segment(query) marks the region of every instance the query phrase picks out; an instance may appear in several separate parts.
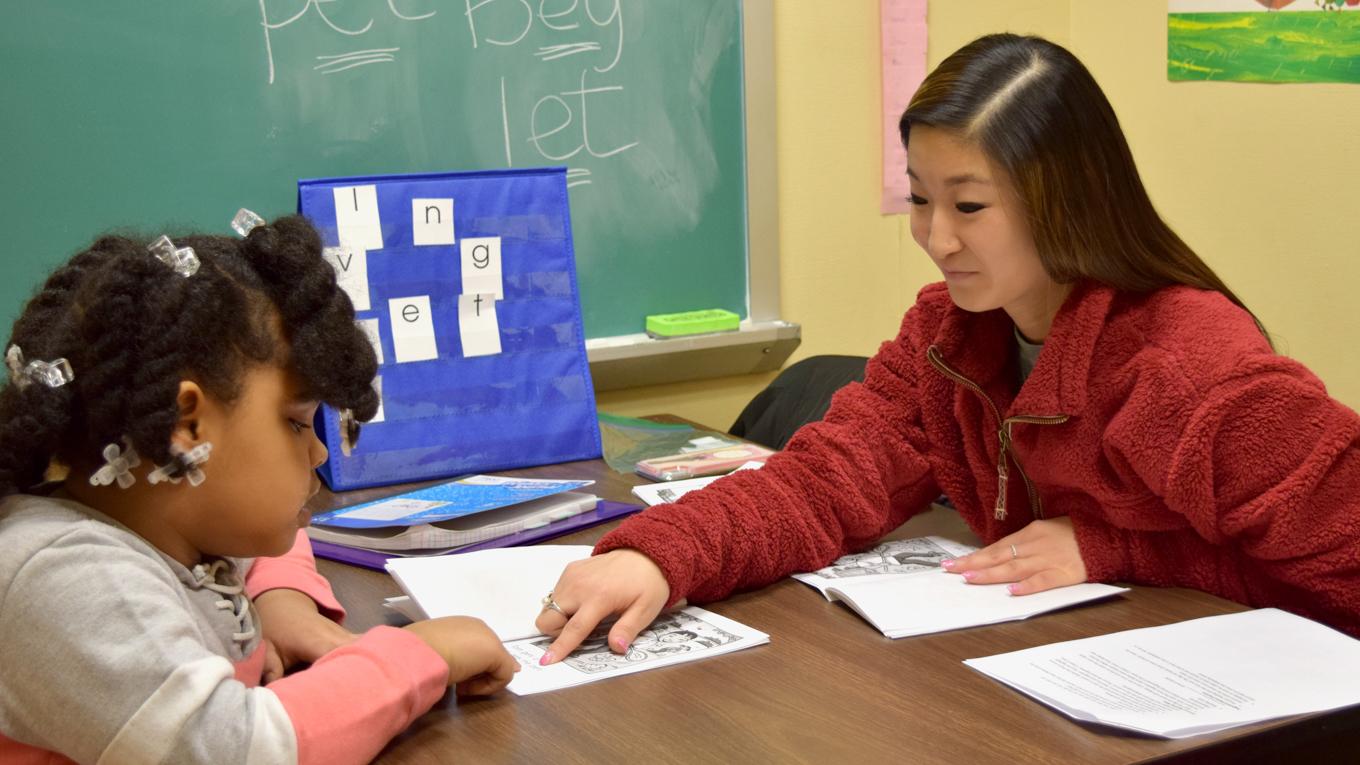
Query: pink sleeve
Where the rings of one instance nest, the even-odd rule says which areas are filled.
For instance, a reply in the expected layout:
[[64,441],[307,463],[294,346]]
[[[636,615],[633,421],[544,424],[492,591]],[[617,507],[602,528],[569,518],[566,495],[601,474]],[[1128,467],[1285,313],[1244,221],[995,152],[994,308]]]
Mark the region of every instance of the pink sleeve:
[[245,579],[246,594],[253,600],[268,590],[284,588],[296,590],[305,594],[314,600],[323,615],[338,623],[342,623],[345,616],[345,610],[336,599],[328,581],[317,571],[309,540],[304,530],[299,530],[293,547],[284,555],[271,558],[257,558],[247,572]]
[[299,764],[316,763],[369,762],[389,741],[435,704],[445,693],[449,672],[447,664],[434,650],[413,634],[402,629],[382,626],[372,629],[355,642],[326,654],[308,669],[279,679],[267,687],[278,697],[294,726]]

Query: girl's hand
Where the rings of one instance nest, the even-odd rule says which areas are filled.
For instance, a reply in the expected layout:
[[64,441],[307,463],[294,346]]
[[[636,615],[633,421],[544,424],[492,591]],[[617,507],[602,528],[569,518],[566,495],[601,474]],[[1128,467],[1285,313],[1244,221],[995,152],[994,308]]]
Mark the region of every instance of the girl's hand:
[[265,639],[262,642],[265,652],[265,661],[261,681],[261,685],[267,685],[284,676],[284,668],[277,650],[269,640]]
[[1019,531],[975,552],[957,559],[944,561],[942,565],[947,571],[961,574],[968,583],[979,584],[1012,582],[1008,590],[1014,595],[1024,595],[1087,581],[1087,572],[1079,551],[1070,519],[1064,516],[1056,519],[1034,521]]
[[606,617],[621,614],[609,632],[608,645],[615,653],[624,653],[640,631],[650,624],[670,597],[669,583],[656,563],[637,550],[619,549],[604,554],[568,564],[552,592],[552,599],[563,612],[545,608],[539,615],[535,624],[544,634],[557,636],[540,661],[544,665],[555,663],[570,654]]
[[280,675],[301,663],[312,663],[331,651],[356,640],[358,636],[350,632],[318,612],[316,604],[310,597],[297,590],[279,588],[266,591],[253,600],[260,619],[262,634],[276,655],[281,667]]
[[455,686],[458,696],[474,696],[489,695],[504,688],[521,668],[506,650],[497,635],[478,618],[457,616],[439,618],[412,623],[404,628],[422,639],[444,659],[449,668],[449,686]]

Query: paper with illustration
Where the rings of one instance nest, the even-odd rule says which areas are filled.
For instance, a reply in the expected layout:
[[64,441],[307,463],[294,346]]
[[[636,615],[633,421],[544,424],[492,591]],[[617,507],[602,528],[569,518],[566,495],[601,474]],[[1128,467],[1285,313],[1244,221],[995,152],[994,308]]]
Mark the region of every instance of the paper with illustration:
[[1023,596],[1010,595],[1005,584],[975,585],[939,567],[942,560],[966,555],[978,548],[935,536],[885,542],[866,552],[844,556],[829,566],[814,572],[794,574],[793,578],[815,587],[829,600],[841,600],[891,639],[1024,619],[1061,608],[1122,593],[1128,589],[1101,584],[1084,583]]

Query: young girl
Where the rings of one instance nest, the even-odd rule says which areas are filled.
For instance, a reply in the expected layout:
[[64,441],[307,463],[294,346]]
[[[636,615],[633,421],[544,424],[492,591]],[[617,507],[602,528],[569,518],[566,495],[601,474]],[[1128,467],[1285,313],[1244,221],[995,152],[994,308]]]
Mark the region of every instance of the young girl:
[[899,123],[908,152],[913,236],[945,277],[922,290],[897,335],[868,364],[865,381],[838,392],[824,421],[806,426],[760,471],[742,471],[674,504],[650,509],[600,540],[595,558],[568,566],[538,622],[541,629],[561,632],[544,663],[562,659],[605,615],[622,613],[609,638],[621,651],[663,606],[683,598],[703,602],[826,565],[844,553],[864,549],[945,493],[987,547],[944,565],[973,583],[1007,582],[1016,596],[1085,581],[1192,587],[1249,605],[1285,608],[1360,636],[1360,416],[1328,396],[1322,383],[1300,364],[1275,354],[1262,329],[1234,294],[1158,216],[1144,190],[1112,108],[1088,71],[1067,50],[1041,39],[999,34],[978,39],[946,59],[922,84]]
[[[314,470],[328,455],[311,427],[319,401],[350,410],[362,421],[376,413],[375,356],[321,252],[320,238],[304,219],[295,217],[251,228],[245,238],[189,237],[153,243],[106,236],[53,274],[17,320],[5,355],[11,379],[0,395],[0,551],[0,762],[192,763],[366,762],[456,682],[460,693],[485,694],[505,686],[518,666],[481,621],[453,617],[352,635],[337,624],[344,613],[314,566],[302,527],[309,521],[304,504],[319,486]],[[42,484],[54,468],[65,468],[64,483]],[[303,661],[311,667],[284,677],[283,671]]]

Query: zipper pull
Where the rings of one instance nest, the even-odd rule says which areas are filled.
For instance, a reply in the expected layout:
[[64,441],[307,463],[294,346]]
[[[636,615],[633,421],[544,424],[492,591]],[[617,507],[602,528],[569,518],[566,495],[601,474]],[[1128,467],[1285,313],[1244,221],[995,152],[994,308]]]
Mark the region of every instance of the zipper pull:
[[1001,521],[1005,519],[1007,515],[1006,498],[1007,494],[1008,472],[1006,464],[1006,452],[1003,448],[999,456],[997,469],[998,477],[998,481],[997,496],[994,511],[994,516],[996,520]]

